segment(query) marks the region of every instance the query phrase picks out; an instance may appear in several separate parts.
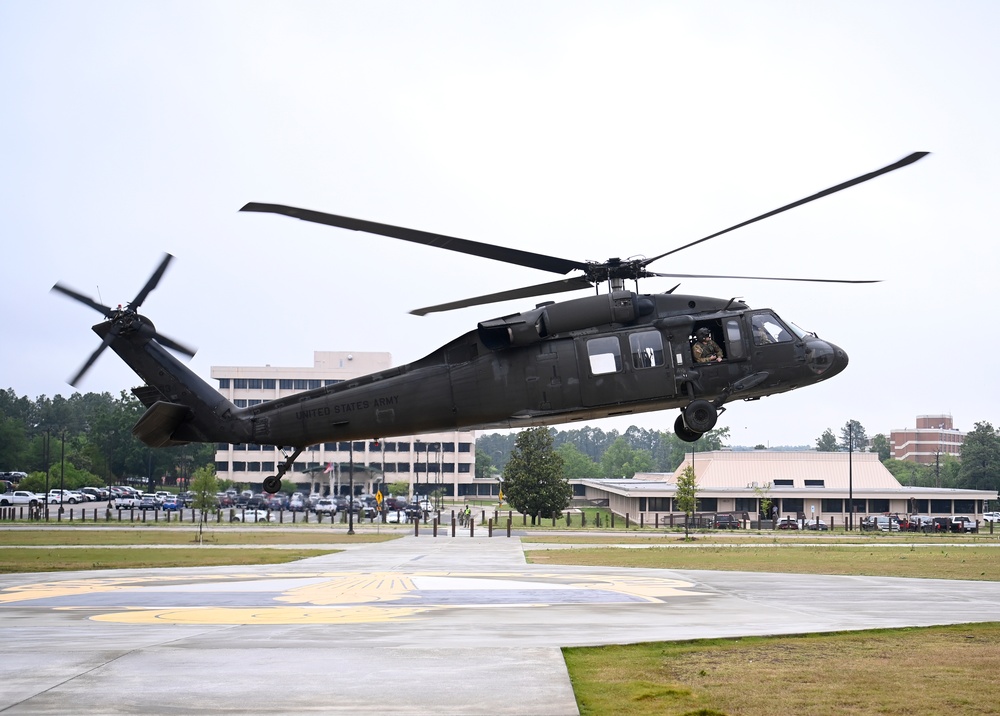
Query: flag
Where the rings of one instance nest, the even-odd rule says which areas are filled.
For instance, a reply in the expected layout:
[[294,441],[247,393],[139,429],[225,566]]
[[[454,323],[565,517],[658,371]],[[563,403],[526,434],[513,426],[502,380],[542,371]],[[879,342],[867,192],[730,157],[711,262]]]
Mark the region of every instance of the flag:
[[333,472],[334,466],[335,465],[331,462],[327,464],[325,470],[324,468],[324,473],[328,473]]

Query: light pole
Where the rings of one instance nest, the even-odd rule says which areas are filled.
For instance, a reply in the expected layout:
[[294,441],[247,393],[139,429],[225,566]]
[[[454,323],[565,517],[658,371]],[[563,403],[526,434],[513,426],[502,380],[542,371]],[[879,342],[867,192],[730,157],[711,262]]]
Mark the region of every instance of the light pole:
[[854,512],[853,493],[853,477],[852,466],[853,444],[853,424],[849,421],[848,425],[849,433],[849,510],[848,514],[849,522],[849,530],[853,532],[853,516]]
[[354,502],[353,481],[354,462],[353,457],[353,442],[352,440],[350,451],[349,497],[348,498],[348,510],[349,528],[347,534],[351,535],[355,535],[353,524],[353,506]]

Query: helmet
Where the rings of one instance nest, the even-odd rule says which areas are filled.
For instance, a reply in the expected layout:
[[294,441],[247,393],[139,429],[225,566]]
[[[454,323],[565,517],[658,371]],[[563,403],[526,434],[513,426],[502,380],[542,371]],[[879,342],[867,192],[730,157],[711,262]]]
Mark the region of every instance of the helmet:
[[698,339],[704,339],[709,338],[711,334],[709,328],[702,327],[697,330],[696,335]]

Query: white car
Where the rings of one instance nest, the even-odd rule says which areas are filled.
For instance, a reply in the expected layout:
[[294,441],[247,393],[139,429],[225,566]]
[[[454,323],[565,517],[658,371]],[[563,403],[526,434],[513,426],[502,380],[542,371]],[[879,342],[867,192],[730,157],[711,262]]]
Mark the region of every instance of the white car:
[[312,510],[318,515],[326,514],[332,516],[331,517],[337,513],[337,506],[336,501],[332,498],[319,498],[316,502]]
[[247,523],[266,522],[270,522],[274,521],[274,516],[267,510],[252,509],[246,510],[241,510],[237,509],[231,518],[231,522],[243,522]]
[[1000,512],[987,512],[983,514],[983,520],[986,522],[1000,522]]

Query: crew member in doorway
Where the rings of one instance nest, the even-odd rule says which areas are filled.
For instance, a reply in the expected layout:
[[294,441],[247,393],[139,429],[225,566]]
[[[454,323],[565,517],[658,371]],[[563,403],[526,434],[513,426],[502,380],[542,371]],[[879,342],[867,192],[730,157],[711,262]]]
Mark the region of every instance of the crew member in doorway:
[[692,347],[692,353],[694,358],[697,363],[702,363],[721,362],[723,359],[723,352],[719,345],[713,339],[710,331],[707,327],[702,327],[697,330],[696,335],[697,340]]

